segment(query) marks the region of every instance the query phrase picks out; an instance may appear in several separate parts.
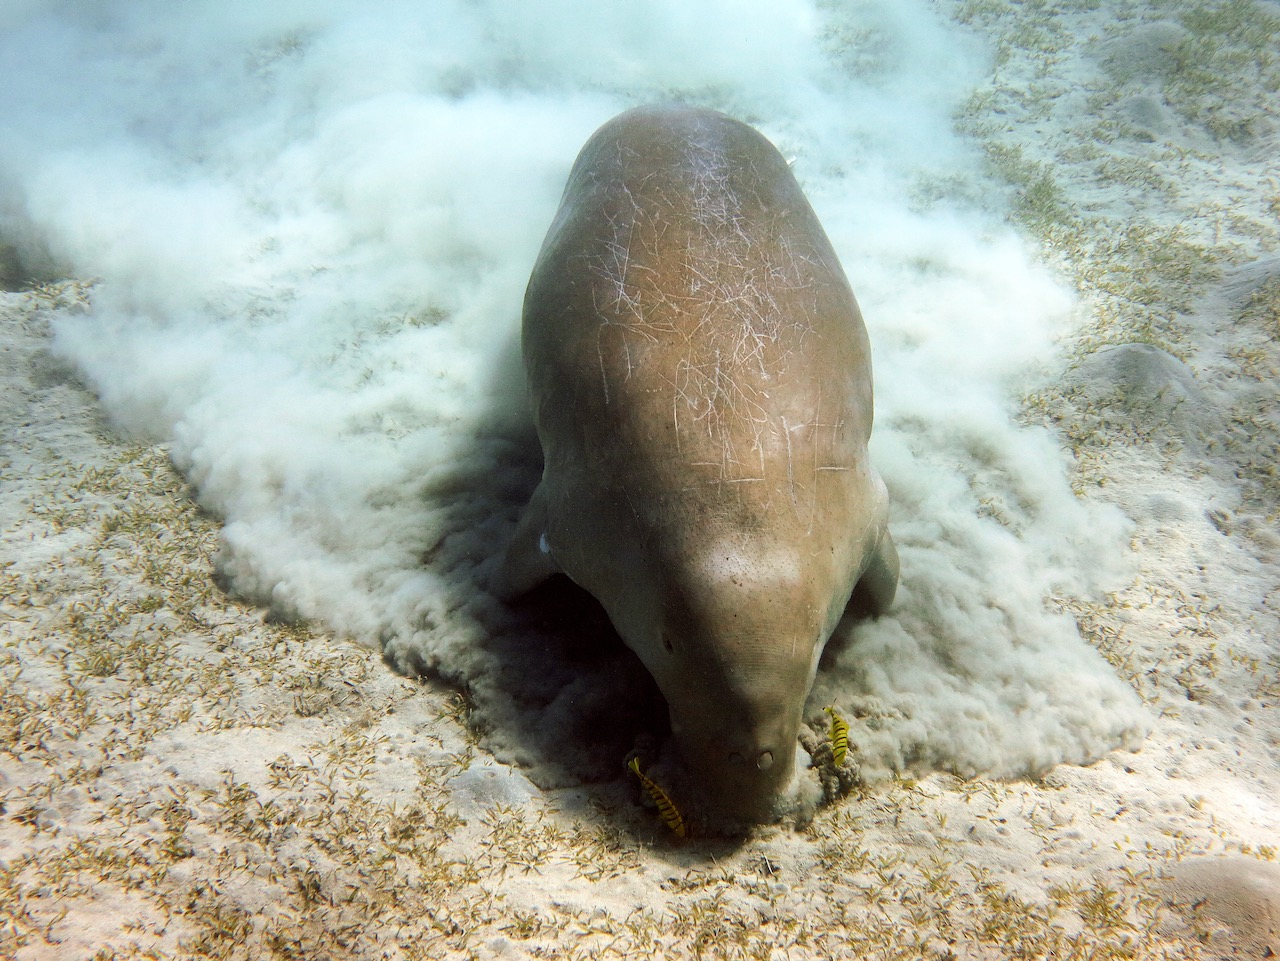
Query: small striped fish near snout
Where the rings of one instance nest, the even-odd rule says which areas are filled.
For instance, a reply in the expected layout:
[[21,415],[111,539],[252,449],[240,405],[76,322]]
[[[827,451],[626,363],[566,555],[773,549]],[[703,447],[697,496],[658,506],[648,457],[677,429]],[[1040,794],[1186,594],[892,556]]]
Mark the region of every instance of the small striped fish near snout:
[[638,757],[632,757],[628,764],[629,769],[636,775],[656,805],[662,819],[673,833],[682,838],[687,837],[687,830],[683,817],[675,804],[666,792],[653,780],[647,776],[641,771]]
[[834,763],[837,768],[843,766],[848,752],[848,740],[849,724],[830,706],[824,709],[831,716],[830,737]]

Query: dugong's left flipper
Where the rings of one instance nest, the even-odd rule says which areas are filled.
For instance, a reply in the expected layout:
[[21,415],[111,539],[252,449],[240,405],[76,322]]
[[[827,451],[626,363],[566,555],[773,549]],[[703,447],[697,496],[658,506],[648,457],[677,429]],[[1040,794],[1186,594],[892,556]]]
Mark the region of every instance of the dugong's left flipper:
[[510,600],[524,594],[560,570],[550,554],[546,539],[547,511],[544,486],[540,483],[523,512],[500,568],[492,584],[493,591],[499,598]]
[[853,613],[863,616],[878,617],[888,611],[895,596],[899,577],[899,558],[889,530],[885,529],[870,556],[865,570],[855,587],[847,608]]

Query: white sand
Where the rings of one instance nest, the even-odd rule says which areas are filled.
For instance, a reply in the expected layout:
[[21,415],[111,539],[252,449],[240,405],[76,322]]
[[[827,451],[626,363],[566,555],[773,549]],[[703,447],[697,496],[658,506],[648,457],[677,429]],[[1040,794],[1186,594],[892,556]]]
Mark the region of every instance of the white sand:
[[[626,653],[600,645],[599,616],[563,605],[510,613],[477,590],[537,467],[521,440],[509,345],[485,324],[513,314],[547,208],[519,205],[522,189],[551,203],[588,118],[665,89],[638,67],[604,94],[587,84],[591,55],[549,79],[579,93],[436,110],[390,102],[361,113],[359,69],[338,90],[352,102],[314,108],[328,130],[287,130],[260,162],[289,188],[244,192],[247,153],[204,163],[191,152],[224,93],[174,87],[173,102],[209,108],[166,131],[191,168],[79,130],[103,122],[91,111],[36,144],[30,117],[13,121],[29,140],[5,146],[0,273],[51,279],[62,265],[103,282],[54,282],[0,296],[0,619],[0,953],[24,957],[573,957],[1267,957],[1280,950],[1280,506],[1276,387],[1280,358],[1280,4],[1257,2],[1045,8],[992,1],[942,4],[965,27],[903,25],[887,5],[844,18],[821,50],[853,75],[885,69],[902,89],[842,113],[840,88],[797,70],[772,84],[734,73],[744,59],[805,53],[800,6],[755,11],[770,43],[702,58],[680,84],[736,84],[715,106],[750,104],[796,161],[860,294],[877,351],[878,443],[904,548],[904,592],[893,618],[862,628],[816,688],[810,715],[834,701],[846,711],[867,787],[826,806],[806,829],[768,828],[741,843],[673,840],[620,766],[661,705]],[[358,29],[304,31],[297,11],[282,13],[272,57],[256,46],[255,78],[362,64]],[[541,26],[511,22],[510,33],[451,80],[568,62],[521,44]],[[396,158],[405,137],[426,143],[444,123],[458,150],[425,170]],[[868,142],[856,172],[826,169],[881,118],[897,147]],[[132,25],[149,62],[200,53]],[[660,51],[699,32],[665,14],[647,42]],[[300,184],[351,190],[330,223]],[[332,172],[341,151],[312,144],[363,130],[344,180]],[[953,138],[921,103],[951,96],[965,138]],[[927,58],[952,44],[964,82],[954,91]],[[909,183],[884,172],[924,144],[936,149]],[[393,257],[402,244],[442,249],[424,268]],[[383,639],[394,663],[434,678],[409,681],[367,643]],[[133,231],[139,204],[155,204],[147,239]],[[268,221],[279,245],[245,253]],[[396,300],[419,284],[444,302]],[[981,150],[1001,180],[987,180],[971,159]],[[1005,203],[1022,240],[990,213]],[[133,97],[126,69],[106,89]],[[254,210],[250,197],[276,197],[281,210]],[[704,31],[736,21],[716,6]],[[311,256],[334,266],[305,280]]]

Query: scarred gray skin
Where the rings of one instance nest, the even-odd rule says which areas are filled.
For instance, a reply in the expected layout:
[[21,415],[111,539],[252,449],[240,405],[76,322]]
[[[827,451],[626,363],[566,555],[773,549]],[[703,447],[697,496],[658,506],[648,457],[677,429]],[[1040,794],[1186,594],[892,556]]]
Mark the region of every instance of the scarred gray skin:
[[696,791],[696,805],[714,818],[757,824],[780,816],[792,780],[801,714],[824,646],[850,600],[871,615],[888,609],[896,589],[899,562],[887,529],[887,491],[867,458],[873,403],[868,339],[854,296],[829,242],[782,156],[763,136],[740,122],[708,110],[653,106],[626,112],[598,129],[581,151],[531,276],[523,309],[523,357],[546,468],[508,551],[498,589],[513,597],[560,570],[600,600],[620,635],[651,672],[667,700],[676,748]]

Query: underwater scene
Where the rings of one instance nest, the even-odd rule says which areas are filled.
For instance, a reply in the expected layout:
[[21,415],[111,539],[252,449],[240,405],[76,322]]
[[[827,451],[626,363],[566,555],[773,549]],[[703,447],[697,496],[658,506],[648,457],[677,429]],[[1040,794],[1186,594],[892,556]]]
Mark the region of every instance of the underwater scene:
[[1266,958],[1280,952],[1280,6],[1273,0],[723,0],[602,5],[466,0],[375,4],[10,0],[0,13],[0,956],[18,959],[837,958]]

